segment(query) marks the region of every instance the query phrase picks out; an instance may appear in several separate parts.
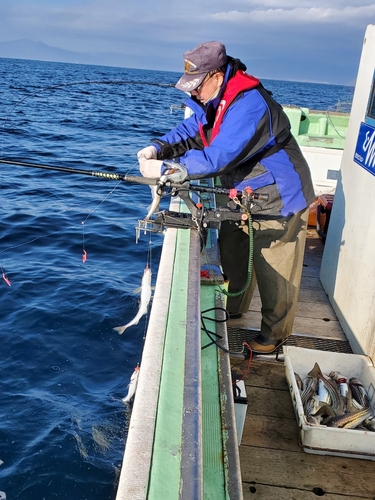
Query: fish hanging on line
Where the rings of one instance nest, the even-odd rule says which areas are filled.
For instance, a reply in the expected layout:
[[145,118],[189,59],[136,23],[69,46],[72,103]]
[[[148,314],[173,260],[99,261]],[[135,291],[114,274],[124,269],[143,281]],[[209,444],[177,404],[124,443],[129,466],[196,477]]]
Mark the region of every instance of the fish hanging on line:
[[147,207],[148,212],[145,218],[146,221],[150,219],[151,215],[152,215],[158,210],[161,198],[161,196],[158,192],[159,187],[157,186],[150,186],[150,188],[152,196],[152,201],[148,208]]
[[11,286],[11,281],[7,277],[4,270],[1,267],[2,274],[2,278],[6,283],[9,286]]
[[129,327],[138,324],[141,317],[147,313],[148,307],[151,297],[151,270],[147,264],[142,277],[141,287],[133,291],[136,293],[141,292],[140,299],[140,304],[139,309],[136,316],[128,323],[124,325],[113,328],[117,333],[121,334]]
[[128,385],[128,394],[121,400],[125,403],[130,402],[133,397],[134,397],[137,387],[140,367],[136,366],[132,375],[130,379],[130,383]]

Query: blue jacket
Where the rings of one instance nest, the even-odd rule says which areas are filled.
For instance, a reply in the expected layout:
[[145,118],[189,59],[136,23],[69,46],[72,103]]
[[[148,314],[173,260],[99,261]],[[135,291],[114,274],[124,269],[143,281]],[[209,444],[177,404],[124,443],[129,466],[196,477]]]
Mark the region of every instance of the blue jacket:
[[[270,95],[258,81],[239,70],[225,82],[220,96],[205,107],[190,97],[185,104],[195,113],[158,140],[153,139],[153,144],[158,148],[158,159],[179,158],[180,162],[186,166],[190,178],[194,179],[208,177],[220,176],[223,187],[234,188],[240,191],[249,186],[256,192],[268,195],[268,201],[260,201],[252,208],[252,213],[257,216],[289,216],[307,207],[314,201],[315,197],[309,168],[295,139],[291,136],[289,120],[279,104]],[[217,122],[218,109],[222,109],[225,101],[224,111]],[[246,85],[246,77],[254,83]],[[230,104],[226,98],[230,93]]]

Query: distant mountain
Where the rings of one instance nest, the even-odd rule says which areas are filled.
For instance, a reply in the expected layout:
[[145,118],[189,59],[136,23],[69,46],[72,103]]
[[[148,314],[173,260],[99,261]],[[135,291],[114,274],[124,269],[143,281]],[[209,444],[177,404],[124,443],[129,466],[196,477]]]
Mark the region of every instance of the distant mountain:
[[57,47],[50,46],[42,42],[25,39],[13,40],[15,41],[0,42],[0,57],[22,59],[61,62],[99,65],[123,67],[135,67],[140,68],[145,67],[141,58],[130,55],[110,52],[106,53],[101,53],[79,52],[65,50]]

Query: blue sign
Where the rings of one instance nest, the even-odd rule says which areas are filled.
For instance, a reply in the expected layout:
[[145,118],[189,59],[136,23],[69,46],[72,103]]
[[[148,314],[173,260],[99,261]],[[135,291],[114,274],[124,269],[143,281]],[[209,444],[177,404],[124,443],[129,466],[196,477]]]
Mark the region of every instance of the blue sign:
[[357,143],[354,156],[354,161],[375,176],[375,128],[366,123],[361,122]]

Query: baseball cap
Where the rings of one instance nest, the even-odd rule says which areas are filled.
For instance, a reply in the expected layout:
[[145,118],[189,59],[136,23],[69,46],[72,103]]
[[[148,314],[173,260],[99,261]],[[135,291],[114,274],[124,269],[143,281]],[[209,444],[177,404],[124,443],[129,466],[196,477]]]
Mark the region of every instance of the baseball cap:
[[183,54],[184,62],[184,73],[175,86],[178,89],[186,92],[190,92],[200,85],[208,73],[213,70],[217,69],[227,63],[226,47],[221,43],[216,41],[211,41],[200,44],[192,50],[188,51]]

